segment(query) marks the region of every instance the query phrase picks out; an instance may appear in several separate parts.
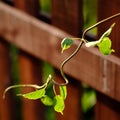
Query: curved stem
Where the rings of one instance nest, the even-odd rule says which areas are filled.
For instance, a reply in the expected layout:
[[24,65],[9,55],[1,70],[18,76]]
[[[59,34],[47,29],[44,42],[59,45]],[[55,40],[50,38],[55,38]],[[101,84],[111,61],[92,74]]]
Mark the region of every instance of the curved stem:
[[[83,32],[82,37],[81,39],[80,37],[81,42],[79,44],[77,48],[68,58],[63,61],[60,67],[60,70],[61,74],[65,81],[66,82],[61,84],[57,83],[55,84],[60,85],[67,85],[69,81],[68,80],[66,76],[63,71],[63,68],[66,63],[73,57],[77,54],[80,49],[85,41],[84,37],[87,32],[96,27],[105,22],[107,22],[107,21],[119,16],[120,16],[120,13],[118,13],[114,15],[102,20],[98,22],[92,26],[88,28]],[[77,39],[78,39],[78,38],[77,37]]]
[[44,87],[44,84],[43,86],[39,86],[35,84],[21,84],[17,85],[14,85],[6,88],[3,94],[3,100],[5,98],[5,94],[10,90],[14,88],[23,87],[31,87],[36,89],[40,89]]
[[66,76],[63,71],[63,68],[66,63],[74,56],[76,55],[82,46],[84,42],[83,42],[82,38],[81,41],[76,49],[68,58],[63,61],[60,67],[60,70],[61,74],[65,81],[65,83],[60,83],[62,84],[57,83],[57,85],[67,85],[69,81],[68,80]]
[[49,75],[46,82],[41,86],[34,84],[25,84],[13,85],[6,88],[3,94],[3,100],[5,98],[5,94],[10,90],[14,88],[23,87],[31,87],[37,89],[41,89],[47,87],[48,83],[52,80],[52,76],[50,75]]
[[91,26],[84,31],[82,35],[82,39],[84,39],[86,33],[92,29],[98,26],[103,23],[108,22],[106,21],[111,20],[116,17],[120,16],[120,13],[118,13],[114,15],[102,20]]

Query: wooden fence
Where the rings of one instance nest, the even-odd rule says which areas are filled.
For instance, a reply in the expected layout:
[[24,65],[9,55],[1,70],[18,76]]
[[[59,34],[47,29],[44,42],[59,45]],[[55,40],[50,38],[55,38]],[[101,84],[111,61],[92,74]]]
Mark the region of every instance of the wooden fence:
[[[16,120],[20,119],[18,114],[22,114],[23,120],[45,120],[45,107],[38,101],[30,101],[22,98],[22,113],[18,111],[18,105],[12,91],[8,93],[5,100],[2,99],[2,95],[5,88],[13,84],[13,76],[11,76],[11,58],[10,49],[11,43],[15,45],[19,50],[18,60],[20,81],[22,83],[29,83],[42,84],[42,62],[46,61],[53,65],[55,69],[55,76],[57,80],[62,80],[58,71],[60,64],[76,47],[77,42],[72,49],[67,51],[63,54],[60,53],[60,43],[63,38],[67,36],[81,36],[83,28],[83,21],[82,0],[51,0],[52,11],[51,12],[51,17],[45,16],[41,14],[39,5],[38,0],[15,0],[12,2],[9,0],[0,0],[0,120]],[[87,49],[83,46],[79,54],[73,58],[70,62],[66,64],[64,71],[68,75],[70,79],[70,83],[68,86],[68,97],[66,101],[66,107],[63,116],[56,113],[56,119],[59,120],[82,120],[82,113],[80,104],[80,100],[82,93],[82,89],[81,84],[82,82],[87,84],[96,90],[97,98],[97,102],[95,106],[95,115],[94,120],[119,120],[120,118],[120,77],[120,39],[119,41],[120,21],[119,23],[120,18],[117,18],[112,21],[106,23],[102,25],[98,28],[98,36],[102,34],[109,26],[113,21],[117,23],[112,33],[111,38],[113,42],[113,47],[116,51],[114,55],[111,55],[106,57],[100,54],[96,48]],[[120,1],[98,0],[98,20],[100,20],[116,13],[120,12]],[[5,4],[9,3],[10,5]],[[44,20],[45,22],[41,21]]]

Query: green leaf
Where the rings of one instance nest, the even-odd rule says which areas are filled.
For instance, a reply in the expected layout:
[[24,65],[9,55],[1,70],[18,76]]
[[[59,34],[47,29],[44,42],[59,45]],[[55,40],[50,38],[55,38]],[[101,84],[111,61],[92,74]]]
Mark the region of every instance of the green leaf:
[[28,93],[24,94],[18,94],[18,96],[23,96],[25,98],[29,99],[34,100],[42,98],[45,94],[45,88],[38,90]]
[[69,38],[64,38],[61,43],[62,52],[63,54],[63,51],[69,48],[71,48],[69,47],[73,44],[73,40]]
[[58,95],[57,94],[54,98],[54,109],[56,112],[60,112],[63,116],[63,111],[65,107],[64,100],[62,96]]
[[53,104],[53,100],[48,96],[46,95],[42,97],[41,100],[42,103],[47,106],[52,106]]
[[94,91],[87,91],[89,92],[85,92],[82,97],[82,101],[81,99],[82,105],[81,103],[82,107],[83,112],[87,113],[86,112],[88,111],[95,105],[96,101],[96,95]]
[[65,100],[67,96],[67,90],[66,86],[60,86],[60,94],[63,98]]
[[104,55],[108,55],[112,53],[112,52],[116,52],[112,49],[111,48],[111,44],[112,44],[110,39],[108,37],[104,37],[101,43],[98,44],[98,45],[100,52],[104,54]]

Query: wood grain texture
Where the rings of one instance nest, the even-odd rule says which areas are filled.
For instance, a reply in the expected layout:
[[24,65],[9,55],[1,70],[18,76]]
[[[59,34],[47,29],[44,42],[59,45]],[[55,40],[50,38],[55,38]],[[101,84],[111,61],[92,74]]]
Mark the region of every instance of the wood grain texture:
[[[107,119],[112,120],[119,120],[120,118],[120,103],[98,92],[97,93],[97,99],[95,115],[95,120],[105,120]],[[113,63],[107,62],[109,61],[104,60],[103,63],[105,67],[103,67],[104,74],[103,75],[103,83],[100,83],[100,80],[99,83],[104,85],[104,91],[106,88],[106,91],[110,92],[111,95],[118,99],[119,99],[119,89],[118,87],[120,84],[119,82],[120,78],[119,74],[120,72],[117,65]],[[109,28],[111,24],[115,22],[116,24],[110,36],[110,37],[112,41],[112,45],[115,50],[114,56],[115,55],[119,57],[120,57],[120,46],[119,48],[120,43],[119,36],[120,38],[119,30],[120,22],[120,17],[119,17],[107,22],[107,24],[105,23],[98,27],[98,34],[99,36],[104,33],[102,32]],[[101,20],[117,13],[120,11],[120,1],[118,0],[109,2],[108,0],[98,0],[98,20]],[[111,71],[107,70],[110,69],[111,69]],[[110,87],[111,89],[111,90],[109,89]]]
[[51,17],[52,21],[52,24],[71,34],[71,35],[80,36],[81,36],[82,30],[83,21],[82,8],[82,0],[74,0],[74,2],[71,0],[61,0],[57,1],[55,0],[50,1],[52,2],[52,19]]
[[[59,68],[60,65],[63,60],[68,56],[69,56],[73,49],[77,47],[78,43],[74,44],[72,49],[67,51],[63,54],[61,54],[60,44],[61,40],[65,37],[71,37],[70,35],[54,27],[44,23],[26,14],[16,10],[15,9],[5,5],[2,3],[0,3],[0,14],[1,18],[0,25],[0,33],[2,37],[6,38],[8,42],[11,42],[18,46],[21,49],[33,55],[42,60],[48,61],[49,62],[57,68]],[[120,101],[119,82],[120,63],[120,59],[117,57],[112,55],[108,56],[104,56],[99,53],[97,49],[98,48],[89,48],[89,49],[83,46],[80,52],[69,62],[65,65],[64,71],[71,76],[90,85],[90,86],[115,99],[119,101]],[[118,91],[117,93],[116,95],[116,91]]]

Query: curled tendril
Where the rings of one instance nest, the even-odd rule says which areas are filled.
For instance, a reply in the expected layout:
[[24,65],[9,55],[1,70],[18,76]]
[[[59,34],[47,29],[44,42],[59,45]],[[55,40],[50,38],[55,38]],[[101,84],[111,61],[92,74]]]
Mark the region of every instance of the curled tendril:
[[5,94],[10,90],[14,88],[23,87],[31,87],[37,89],[41,89],[45,87],[47,87],[47,86],[50,81],[54,84],[52,85],[64,86],[68,84],[69,82],[63,70],[65,64],[77,54],[81,48],[83,44],[84,43],[86,42],[85,38],[85,34],[92,29],[98,26],[103,23],[107,22],[107,21],[119,16],[120,16],[120,13],[116,14],[107,18],[102,20],[90,27],[85,30],[84,31],[82,35],[82,38],[74,38],[72,39],[76,39],[80,41],[79,45],[78,46],[74,52],[67,58],[61,63],[60,70],[62,76],[65,81],[64,83],[59,83],[55,81],[51,75],[48,76],[46,83],[45,83],[41,86],[33,84],[24,84],[14,85],[7,88],[5,90],[3,94],[3,98],[5,98]]
[[41,86],[34,84],[25,84],[13,85],[6,88],[3,94],[3,100],[5,97],[6,93],[10,90],[15,88],[22,87],[22,88],[25,87],[23,88],[30,87],[36,89],[41,89],[47,87],[47,85],[48,85],[51,80],[52,82],[52,78],[53,79],[51,75],[49,75],[46,82]]
[[112,19],[117,17],[120,16],[120,13],[118,13],[114,15],[102,20],[91,26],[85,30],[84,31],[82,35],[82,38],[76,38],[81,41],[80,42],[78,46],[74,52],[67,58],[63,61],[60,67],[60,71],[62,76],[65,81],[65,83],[60,83],[62,84],[59,83],[55,83],[58,85],[67,85],[69,82],[64,72],[63,71],[64,65],[72,58],[78,53],[81,48],[83,44],[86,40],[85,39],[85,34],[92,29],[96,27],[97,27],[103,23],[108,22],[106,21],[112,20]]

